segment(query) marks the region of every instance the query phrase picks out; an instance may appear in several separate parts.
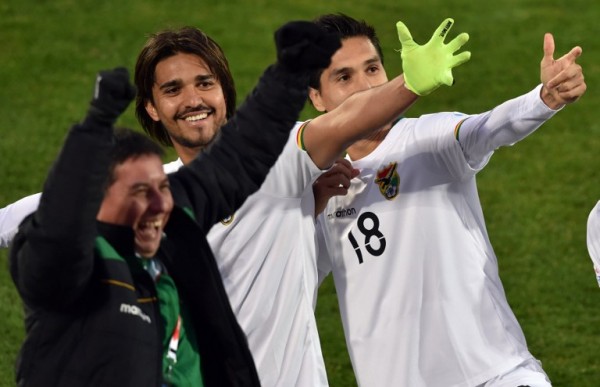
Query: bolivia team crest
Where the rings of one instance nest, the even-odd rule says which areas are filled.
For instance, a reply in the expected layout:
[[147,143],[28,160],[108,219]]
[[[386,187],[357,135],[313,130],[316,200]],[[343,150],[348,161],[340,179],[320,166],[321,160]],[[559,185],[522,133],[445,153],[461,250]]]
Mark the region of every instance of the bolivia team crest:
[[397,162],[393,162],[386,166],[381,168],[377,172],[376,177],[374,182],[378,184],[380,192],[386,199],[391,200],[395,198],[398,194],[399,188],[400,178],[397,172]]

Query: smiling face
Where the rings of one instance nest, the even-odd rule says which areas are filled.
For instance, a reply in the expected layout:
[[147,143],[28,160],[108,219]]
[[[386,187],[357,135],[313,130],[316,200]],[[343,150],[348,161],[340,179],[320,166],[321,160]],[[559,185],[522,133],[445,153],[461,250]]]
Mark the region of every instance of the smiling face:
[[184,53],[178,53],[159,62],[155,69],[155,82],[152,89],[152,101],[146,102],[146,110],[151,118],[155,121],[161,121],[173,143],[175,149],[185,163],[189,162],[200,151],[212,142],[220,129],[226,122],[227,107],[221,84],[203,60],[196,55]]
[[157,154],[145,154],[133,158],[129,158],[122,163],[116,166],[113,172],[113,182],[107,189],[98,214],[97,219],[106,223],[132,227],[135,237],[135,244],[136,252],[143,257],[153,257],[160,246],[163,231],[173,207],[173,202],[168,179],[163,170],[161,159]]
[[310,89],[309,96],[316,109],[322,112],[333,110],[353,94],[383,84],[388,80],[379,55],[374,45],[366,36],[349,37],[342,41],[342,46],[332,57],[329,67],[323,71],[320,77],[320,89]]

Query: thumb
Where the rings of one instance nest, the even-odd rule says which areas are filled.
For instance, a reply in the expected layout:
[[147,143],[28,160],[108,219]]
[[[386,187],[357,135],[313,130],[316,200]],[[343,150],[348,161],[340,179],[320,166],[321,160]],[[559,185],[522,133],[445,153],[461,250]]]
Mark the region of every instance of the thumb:
[[551,33],[546,33],[544,36],[544,42],[543,47],[544,55],[542,61],[542,66],[544,66],[551,65],[554,61],[554,57],[553,57],[555,49],[555,46],[553,36]]
[[396,24],[398,36],[403,49],[409,49],[417,45],[415,43],[411,34],[407,27],[403,22],[399,21]]

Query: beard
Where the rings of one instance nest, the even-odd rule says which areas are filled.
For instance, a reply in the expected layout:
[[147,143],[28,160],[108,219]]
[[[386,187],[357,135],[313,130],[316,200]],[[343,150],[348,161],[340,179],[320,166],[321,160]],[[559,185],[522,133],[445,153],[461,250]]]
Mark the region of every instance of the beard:
[[200,138],[194,139],[182,136],[175,136],[171,135],[171,141],[183,147],[188,148],[205,148],[215,142],[220,132],[220,128],[210,136],[200,136]]
[[211,128],[203,128],[198,136],[191,137],[180,134],[169,133],[172,142],[186,148],[197,149],[203,150],[212,145],[220,137],[221,129],[226,123],[228,121],[225,119]]

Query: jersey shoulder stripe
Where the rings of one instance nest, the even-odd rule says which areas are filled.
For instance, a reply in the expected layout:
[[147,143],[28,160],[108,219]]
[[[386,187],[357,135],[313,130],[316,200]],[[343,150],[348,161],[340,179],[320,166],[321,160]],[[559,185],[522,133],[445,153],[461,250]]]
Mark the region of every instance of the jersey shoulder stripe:
[[304,131],[311,120],[307,120],[299,127],[297,133],[296,137],[296,141],[297,145],[301,150],[306,151],[305,145],[304,142]]

